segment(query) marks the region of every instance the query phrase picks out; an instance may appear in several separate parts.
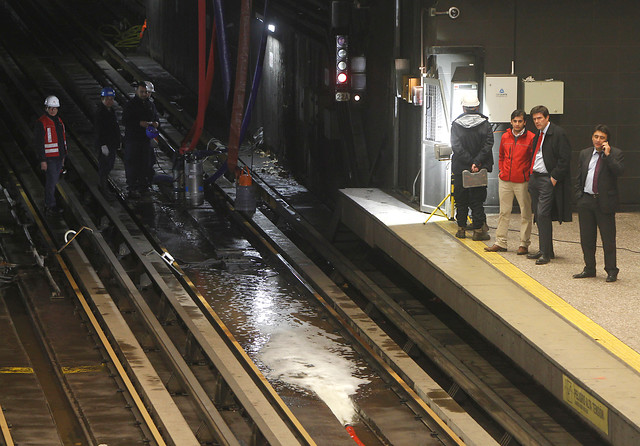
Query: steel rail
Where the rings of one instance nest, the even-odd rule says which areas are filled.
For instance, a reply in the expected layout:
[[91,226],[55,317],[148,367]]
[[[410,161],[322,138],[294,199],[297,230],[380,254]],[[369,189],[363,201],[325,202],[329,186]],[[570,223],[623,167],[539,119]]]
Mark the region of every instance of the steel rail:
[[[43,239],[52,252],[55,259],[67,279],[70,286],[92,327],[102,343],[107,354],[118,372],[146,426],[151,433],[156,444],[161,445],[166,444],[150,414],[123,366],[116,353],[109,342],[108,338],[91,309],[86,298],[82,293],[63,257],[57,252],[57,248],[43,222],[30,196],[22,186],[22,182],[16,177],[15,170],[11,170],[9,173],[25,207],[31,215]],[[0,151],[0,159],[6,167],[12,165],[2,150]]]
[[[247,413],[253,414],[253,418],[257,423],[265,437],[269,439],[272,444],[280,444],[277,436],[282,436],[284,442],[291,444],[291,439],[287,439],[287,434],[281,429],[277,435],[272,434],[269,432],[278,432],[277,427],[279,420],[275,418],[270,420],[264,416],[265,409],[257,411],[253,409],[253,404],[249,401],[244,401],[244,406]],[[289,423],[293,425],[299,433],[297,435],[305,439],[308,444],[314,444],[310,437],[304,430],[300,424],[287,408],[288,413]],[[186,315],[186,313],[174,300],[173,305],[177,310],[178,313],[182,313],[182,318],[187,326],[192,323]],[[172,297],[175,292],[173,288],[162,285],[160,285],[166,296]],[[65,192],[64,181],[59,184],[59,190],[68,202],[70,198],[69,192]],[[226,374],[228,380],[232,381],[237,380],[237,373],[228,371]],[[237,396],[242,400],[243,396],[242,390],[236,386],[234,390]],[[258,379],[263,385],[270,387],[262,375]],[[226,361],[218,362],[218,368],[225,366]],[[210,349],[209,357],[214,357],[215,349]],[[280,412],[285,407],[284,403],[280,400]],[[93,187],[89,185],[88,189],[93,191],[94,195],[97,195]],[[270,394],[272,399],[275,393],[271,388]],[[85,179],[90,176],[80,173]],[[144,256],[139,256],[144,262]],[[194,331],[196,339],[198,332]],[[28,133],[29,130],[25,128],[24,131]],[[206,330],[206,328],[201,327],[200,330]],[[206,342],[202,342],[205,347],[206,350]],[[257,396],[261,392],[254,392]],[[253,372],[257,371],[254,365]],[[85,225],[91,224],[85,221]],[[151,276],[155,276],[151,271]],[[78,160],[75,164],[79,164]],[[136,243],[131,243],[132,246]],[[265,419],[265,422],[260,420]]]
[[12,438],[9,426],[4,415],[2,407],[0,405],[0,431],[2,435],[3,444],[6,446],[13,446],[15,445]]

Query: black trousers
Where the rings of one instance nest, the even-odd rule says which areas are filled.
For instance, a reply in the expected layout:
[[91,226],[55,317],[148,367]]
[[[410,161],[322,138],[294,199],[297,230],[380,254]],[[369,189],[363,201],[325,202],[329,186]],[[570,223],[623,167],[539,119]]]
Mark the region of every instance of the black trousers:
[[148,187],[151,185],[154,175],[153,167],[155,162],[155,154],[148,139],[144,140],[124,140],[124,160],[126,180],[129,190],[134,190]]
[[109,147],[109,154],[105,156],[102,152],[101,148],[98,146],[98,169],[100,182],[100,186],[104,187],[108,178],[109,174],[114,166],[116,155],[116,147]]
[[45,185],[44,203],[46,207],[51,209],[55,208],[56,204],[55,194],[56,190],[56,186],[59,180],[63,165],[63,158],[59,157],[51,157],[46,159],[47,165],[47,169],[45,173],[46,180]]
[[469,210],[471,210],[472,224],[472,229],[480,229],[486,221],[486,215],[484,209],[484,205],[487,195],[487,187],[464,188],[462,185],[462,174],[452,174],[453,193],[456,210],[456,220],[459,227],[465,227]]
[[541,175],[534,172],[530,178],[528,186],[532,201],[532,209],[538,229],[539,239],[539,249],[543,256],[549,257],[554,254],[553,250],[552,219],[551,215],[553,200],[554,187],[548,174]]
[[592,195],[584,194],[577,202],[581,244],[585,265],[585,269],[592,273],[596,273],[596,261],[595,257],[597,233],[599,228],[604,252],[605,270],[608,274],[618,275],[618,270],[616,262],[616,234],[615,213],[603,213],[598,204],[598,198]]

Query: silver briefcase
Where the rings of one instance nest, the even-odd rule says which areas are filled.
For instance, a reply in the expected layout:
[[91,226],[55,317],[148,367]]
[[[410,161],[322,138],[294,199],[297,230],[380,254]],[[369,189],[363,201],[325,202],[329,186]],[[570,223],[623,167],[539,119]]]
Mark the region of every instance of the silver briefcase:
[[487,170],[483,168],[478,172],[472,173],[468,170],[464,170],[462,173],[462,184],[464,188],[468,188],[479,187],[487,186],[488,182],[488,177]]

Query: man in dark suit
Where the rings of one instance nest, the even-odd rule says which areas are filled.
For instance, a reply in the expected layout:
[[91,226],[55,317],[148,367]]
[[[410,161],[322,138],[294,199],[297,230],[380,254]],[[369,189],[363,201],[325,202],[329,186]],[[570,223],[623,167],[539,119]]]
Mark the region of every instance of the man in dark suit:
[[617,178],[622,174],[624,167],[623,153],[620,149],[610,146],[609,141],[610,132],[607,126],[600,124],[595,127],[592,137],[593,146],[582,150],[579,155],[578,166],[578,172],[576,178],[576,193],[580,230],[580,238],[585,264],[583,271],[572,278],[596,277],[596,262],[595,258],[597,231],[599,229],[604,252],[605,268],[607,275],[606,282],[613,282],[617,280],[618,270],[616,263],[616,235],[615,214],[618,204]]
[[532,201],[532,207],[539,232],[539,251],[526,255],[530,259],[536,259],[536,264],[541,265],[549,263],[550,259],[554,258],[552,228],[552,221],[570,222],[572,218],[571,211],[571,198],[572,190],[570,170],[571,146],[564,130],[550,121],[549,112],[547,107],[540,105],[532,108],[530,114],[537,129],[537,133],[533,141],[534,150],[531,165],[531,175],[529,183],[529,190]]

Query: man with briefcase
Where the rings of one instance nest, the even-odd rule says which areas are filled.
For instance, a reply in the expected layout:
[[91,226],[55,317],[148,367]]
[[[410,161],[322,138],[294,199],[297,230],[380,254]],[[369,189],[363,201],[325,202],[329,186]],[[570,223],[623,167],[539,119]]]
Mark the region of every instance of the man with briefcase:
[[[456,210],[456,219],[458,226],[456,237],[465,238],[469,210],[471,210],[473,241],[490,240],[484,207],[484,202],[487,196],[486,172],[491,172],[493,164],[492,146],[494,142],[493,133],[487,117],[479,113],[479,101],[476,92],[470,92],[465,94],[461,102],[464,112],[454,120],[451,130],[452,164],[452,175],[453,193]],[[476,175],[478,180],[485,177],[485,181],[468,181],[467,188],[463,182],[463,173],[467,169],[467,180]]]

